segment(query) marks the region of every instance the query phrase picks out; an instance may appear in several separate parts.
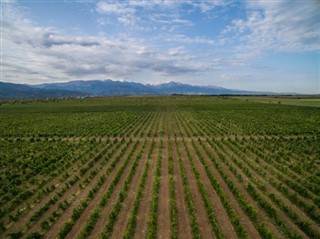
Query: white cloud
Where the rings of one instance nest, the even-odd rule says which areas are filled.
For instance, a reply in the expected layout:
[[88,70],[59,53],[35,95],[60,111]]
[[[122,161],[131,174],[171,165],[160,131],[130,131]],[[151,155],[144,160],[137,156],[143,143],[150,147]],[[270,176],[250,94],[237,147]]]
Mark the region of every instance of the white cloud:
[[[191,2],[193,6],[198,8],[203,12],[207,12],[212,10],[217,7],[221,6],[225,6],[228,2],[227,1],[217,0],[202,0],[198,1],[191,1]],[[229,1],[229,2],[230,5],[231,1]]]
[[192,38],[185,35],[179,34],[177,35],[173,35],[166,38],[165,40],[169,42],[178,42],[188,44],[205,44],[212,45],[216,43],[214,40],[206,38],[201,36],[197,36]]
[[107,13],[118,14],[133,14],[135,11],[135,9],[131,7],[129,6],[131,5],[120,3],[122,2],[114,1],[101,1],[97,3],[96,9],[98,13],[103,13],[103,14]]
[[262,0],[252,1],[247,0],[247,5],[248,15],[246,19],[239,19],[233,20],[232,24],[225,29],[224,34],[234,34],[234,40],[240,42],[237,49],[238,53],[247,55],[248,51],[253,58],[266,51],[295,52],[316,51],[320,49],[320,4],[316,1],[290,1],[286,0],[270,1],[264,1]]
[[178,6],[182,2],[184,1],[174,0],[147,0],[149,1],[143,0],[130,0],[126,2],[128,3],[128,4],[135,7],[150,8],[160,7],[165,8],[172,8]]
[[110,0],[102,0],[97,3],[97,10],[103,12],[124,13],[128,11],[131,12],[137,8],[150,9],[160,9],[158,8],[167,9],[179,8],[183,5],[190,5],[201,10],[203,12],[210,11],[219,6],[224,6],[229,4],[234,1],[214,0],[199,0],[195,1],[191,0],[126,0],[122,1]]
[[[128,26],[128,25],[133,26],[138,20],[148,22],[151,18],[154,21],[158,20],[158,23],[183,24],[183,25],[192,26],[193,24],[188,20],[177,17],[183,5],[188,5],[192,7],[201,11],[202,13],[209,12],[217,7],[227,5],[226,1],[218,0],[199,0],[195,1],[189,0],[128,0],[122,1],[111,0],[107,1],[99,1],[96,5],[96,12],[102,15],[106,18],[114,16],[118,16],[118,22]],[[155,9],[158,12],[162,12],[162,16],[165,16],[165,19],[161,18],[153,17],[160,14],[154,13]],[[100,18],[100,22],[106,23],[110,21],[104,20],[103,22]],[[144,19],[140,19],[141,15],[146,15]]]
[[23,17],[23,9],[16,8],[16,6],[10,6],[5,8],[4,12],[3,31],[3,50],[2,54],[3,62],[3,70],[2,81],[33,83],[52,81],[63,81],[77,79],[101,79],[105,78],[120,79],[131,79],[146,72],[158,75],[174,76],[187,74],[198,74],[209,69],[207,63],[197,62],[192,55],[180,48],[164,50],[158,50],[148,43],[140,39],[127,37],[123,38],[100,36],[88,37],[71,35],[63,33],[56,29],[39,27],[27,19]]
[[14,0],[1,0],[1,3],[13,3],[17,1]]
[[[282,52],[294,52],[319,51],[319,5],[312,1],[287,1],[283,0],[273,1],[246,1],[246,17],[233,20],[221,35],[214,36],[215,28],[237,11],[239,2],[231,8],[224,7],[235,1],[185,0],[128,0],[126,1],[106,1],[92,2],[91,6],[95,20],[101,22],[91,32],[98,31],[96,35],[87,36],[67,33],[51,27],[41,27],[26,17],[25,13],[28,9],[19,8],[20,3],[3,4],[2,39],[2,65],[1,80],[12,82],[38,83],[42,82],[65,81],[79,79],[102,79],[129,80],[152,83],[174,80],[196,84],[216,84],[227,87],[229,83],[235,88],[259,89],[259,85],[274,90],[278,84],[274,79],[283,80],[282,90],[286,83],[293,83],[289,79],[299,74],[279,71],[258,69],[259,58],[273,51]],[[301,73],[294,82],[296,89],[307,80],[309,84],[304,91],[311,91],[318,86],[319,71],[313,71],[308,75],[308,70],[299,69]],[[212,28],[195,29],[203,23],[212,23]],[[221,21],[213,16],[221,15],[225,10],[227,18]],[[261,84],[268,81],[269,86]]]

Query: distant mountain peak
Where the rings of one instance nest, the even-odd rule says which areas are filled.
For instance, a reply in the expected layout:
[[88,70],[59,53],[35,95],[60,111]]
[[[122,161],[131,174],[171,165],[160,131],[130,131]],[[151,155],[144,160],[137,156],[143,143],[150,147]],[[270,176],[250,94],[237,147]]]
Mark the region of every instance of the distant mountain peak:
[[[183,85],[183,83],[172,81],[166,83],[162,83],[163,86],[163,84],[172,85]],[[161,84],[160,83],[160,85],[161,85]]]
[[248,94],[261,94],[261,92],[256,92],[233,90],[215,86],[201,86],[193,85],[172,81],[155,85],[138,83],[137,82],[121,81],[116,81],[109,79],[105,79],[103,80],[84,80],[86,81],[79,80],[60,83],[50,83],[35,85],[24,85],[0,82],[1,84],[0,98],[55,98],[60,97],[93,96],[143,95],[162,95],[181,94],[214,95],[231,94],[235,95]]

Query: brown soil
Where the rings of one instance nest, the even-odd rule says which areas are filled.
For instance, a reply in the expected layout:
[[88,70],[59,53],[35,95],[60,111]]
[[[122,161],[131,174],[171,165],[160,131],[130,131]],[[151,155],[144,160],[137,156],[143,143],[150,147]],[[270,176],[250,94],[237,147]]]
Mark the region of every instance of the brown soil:
[[[81,184],[81,180],[80,180],[69,188],[59,200],[58,202],[57,202],[52,206],[50,208],[37,222],[35,225],[30,228],[29,233],[31,233],[35,231],[39,231],[41,228],[40,224],[43,219],[49,215],[51,215],[54,211],[58,211],[58,203],[63,201],[66,200],[71,200],[73,205],[73,200],[75,200],[78,198],[85,198],[85,196],[90,188],[94,185],[101,175],[103,175],[104,171],[109,165],[113,159],[109,159],[109,160],[103,168],[99,170],[99,171],[92,180],[86,187],[87,188],[81,189],[79,187],[80,182]],[[83,178],[87,178],[85,177],[89,176],[90,172],[95,169],[98,169],[101,164],[102,159],[98,161],[93,166],[93,167],[86,172],[82,177]],[[56,221],[61,221],[59,217]],[[114,146],[110,149],[111,150]],[[83,193],[86,192],[86,194]],[[83,190],[84,192],[81,191]]]
[[[282,235],[276,227],[270,221],[270,220],[261,209],[260,209],[255,200],[253,200],[249,194],[247,192],[244,187],[238,180],[221,161],[219,157],[213,149],[208,144],[208,147],[213,155],[214,155],[222,169],[227,173],[229,177],[233,182],[240,192],[246,199],[250,204],[254,206],[257,212],[259,220],[259,222],[263,222],[271,231],[277,238],[282,238],[283,236]],[[208,163],[212,165],[211,169],[215,176],[216,175],[217,175],[217,179],[224,190],[224,191],[228,190],[228,187],[219,174],[215,169],[215,167],[212,162]],[[242,173],[241,172],[242,177],[245,182],[249,182],[248,178]],[[244,214],[244,212],[242,212],[241,217],[239,218],[243,218]],[[240,173],[240,169],[238,172]]]
[[[310,173],[310,172],[305,173],[303,169],[300,175],[298,174],[287,166],[287,173],[285,174],[279,170],[278,171],[277,164],[269,163],[261,159],[258,166],[265,165],[271,166],[274,170],[278,172],[284,178],[288,179],[288,180],[292,179],[290,175],[293,175],[299,179],[292,180],[300,183],[303,187],[303,182],[301,181],[308,180]],[[287,201],[286,205],[290,205],[291,208],[296,211],[297,214],[302,217],[303,220],[310,220],[312,225],[315,229],[319,231],[320,227],[317,223],[313,222],[313,219],[308,217],[308,215],[304,213],[302,209],[298,207],[287,199],[281,195],[279,195],[283,197],[285,201]],[[312,205],[312,203],[315,207],[314,209],[317,214],[320,214],[319,206],[318,208],[315,203],[309,198],[304,198],[299,195],[297,195],[298,198],[306,203]],[[266,168],[268,172],[267,174],[269,178],[273,178],[277,183],[281,180],[276,177],[275,177],[274,173],[269,171],[266,166],[265,170]],[[251,157],[256,158],[257,156],[255,153],[250,150],[247,150],[248,157]],[[269,149],[264,149],[263,153],[267,154],[271,154],[272,153]],[[295,155],[296,157],[297,158],[292,157],[292,160],[299,161],[299,156]],[[291,193],[295,193],[292,189],[288,187],[289,192]],[[308,192],[312,195],[319,196],[310,191]],[[256,165],[258,164],[254,162],[252,162]],[[259,151],[261,152],[260,148]]]
[[[226,238],[236,238],[236,235],[227,214],[226,213],[221,202],[220,202],[219,198],[214,191],[207,177],[205,177],[206,174],[200,162],[201,161],[195,160],[196,166],[200,173],[201,177],[201,179],[207,189],[208,196],[212,199],[212,203],[214,207],[217,220],[217,221],[221,227],[223,233]],[[193,158],[196,159],[197,157],[190,144],[190,142],[192,139],[188,138],[186,139],[190,139],[190,140],[186,140],[187,144]],[[183,134],[187,134],[186,131],[185,125],[184,124],[181,130],[182,130]],[[181,142],[181,140],[179,140],[179,145],[178,147],[182,148],[184,147]],[[192,171],[192,168],[189,169]],[[183,157],[187,157],[186,155]]]
[[206,173],[204,168],[202,164],[198,158],[190,142],[187,142],[187,146],[195,162],[197,168],[200,174],[201,181],[202,181],[206,189],[206,191],[208,195],[211,199],[212,204],[214,207],[215,213],[217,220],[217,221],[220,226],[222,231],[225,238],[237,238],[236,234],[234,230],[231,222],[218,196],[212,187],[208,177],[206,177]]
[[158,222],[157,229],[157,238],[161,238],[165,239],[170,237],[170,217],[169,202],[170,198],[169,189],[169,183],[168,162],[168,155],[167,140],[168,139],[164,138],[163,145],[163,149],[161,171],[160,189],[159,196],[160,194],[158,205],[158,213],[157,224]]
[[149,140],[146,147],[144,150],[142,158],[140,160],[139,166],[138,166],[136,174],[134,176],[127,196],[123,203],[123,206],[118,216],[117,217],[117,221],[114,225],[113,230],[113,232],[110,238],[114,238],[117,239],[122,235],[123,235],[125,231],[128,224],[129,219],[132,206],[134,202],[136,196],[137,190],[141,180],[143,172],[146,166],[147,158],[147,154],[150,148],[151,144]]
[[[212,204],[217,221],[225,238],[233,239],[237,237],[235,230],[219,196],[212,185],[204,167],[192,145],[193,140],[209,169],[220,184],[225,196],[239,218],[241,224],[248,233],[248,238],[261,238],[254,224],[242,209],[236,198],[203,148],[198,142],[200,138],[207,146],[216,159],[219,165],[243,196],[257,211],[258,221],[265,224],[268,229],[278,238],[285,238],[281,228],[276,225],[272,221],[246,190],[246,186],[250,181],[256,181],[265,187],[265,191],[257,189],[262,198],[270,203],[276,210],[279,217],[289,229],[307,237],[281,209],[269,198],[268,194],[272,193],[298,215],[300,220],[309,222],[312,229],[319,233],[320,226],[285,196],[269,183],[269,178],[277,182],[283,181],[273,174],[274,170],[265,167],[269,165],[286,178],[298,181],[300,177],[304,183],[309,173],[306,169],[300,175],[292,169],[288,168],[289,176],[277,170],[278,163],[270,163],[262,160],[259,164],[253,160],[258,156],[255,150],[247,150],[244,156],[223,141],[227,139],[246,139],[246,142],[241,142],[241,146],[254,145],[261,140],[315,137],[311,135],[288,135],[284,136],[270,135],[235,135],[244,131],[236,125],[216,119],[209,114],[197,115],[197,111],[190,111],[187,107],[178,111],[175,106],[160,104],[157,110],[143,113],[138,117],[128,121],[125,127],[121,128],[117,123],[113,125],[117,136],[113,137],[100,136],[42,137],[36,138],[42,140],[49,140],[57,139],[67,141],[74,145],[83,140],[98,140],[104,142],[108,140],[122,139],[119,135],[125,135],[126,141],[132,136],[133,141],[105,181],[103,185],[81,215],[66,238],[77,238],[87,222],[93,210],[98,207],[102,196],[107,192],[121,165],[127,158],[135,142],[140,141],[139,145],[125,169],[107,204],[102,210],[99,218],[89,238],[98,238],[108,221],[108,217],[117,199],[133,163],[143,144],[142,136],[148,141],[132,181],[129,190],[113,228],[112,238],[121,238],[125,232],[144,168],[148,159],[147,154],[151,145],[151,140],[155,140],[155,147],[150,160],[150,166],[137,215],[137,223],[135,233],[132,237],[139,238],[146,238],[150,213],[152,193],[159,143],[163,140],[163,149],[157,223],[157,238],[165,239],[170,237],[171,230],[168,158],[169,145],[172,145],[172,155],[174,164],[173,173],[177,211],[177,230],[180,238],[193,238],[191,226],[191,221],[184,195],[184,191],[179,162],[178,148],[181,152],[183,164],[185,168],[201,236],[205,238],[215,238],[214,231],[208,217],[191,164],[186,153],[187,147],[190,152],[201,181]],[[9,233],[23,229],[23,238],[36,231],[43,232],[45,238],[56,238],[63,225],[71,218],[72,212],[87,195],[100,177],[104,173],[122,149],[118,149],[114,156],[103,166],[103,159],[96,162],[85,175],[66,191],[58,201],[35,222],[27,229],[27,225],[32,215],[42,207],[63,187],[66,182],[79,173],[81,168],[89,162],[82,163],[78,161],[73,162],[71,167],[65,169],[70,175],[65,182],[60,182],[61,175],[51,179],[45,186],[57,185],[54,191],[42,198],[39,203],[33,205],[20,216],[18,220],[8,225],[10,220],[7,214],[3,221],[7,229],[0,237],[6,237]],[[57,218],[47,232],[41,230],[41,222],[50,216],[56,211],[61,211],[58,207],[58,203],[68,199],[73,203]],[[206,137],[197,135],[207,135],[207,131],[210,136],[224,144],[225,151],[217,145],[217,149],[207,144]],[[94,168],[100,170],[88,185],[81,190],[79,186]],[[106,145],[98,144],[81,158],[87,159],[101,152]],[[242,162],[249,170],[252,177],[247,177],[244,170],[240,169],[232,160],[231,156]],[[224,155],[228,164],[235,168],[244,181],[239,180],[217,153]],[[13,210],[12,214],[23,208],[37,197],[36,192],[28,201],[20,204]],[[259,171],[249,168],[247,159],[257,168],[267,168],[265,176],[260,176]],[[267,147],[256,145],[260,153],[271,153],[272,147]],[[9,139],[28,140],[32,137],[0,137],[0,142]],[[290,160],[287,165],[299,159],[299,155],[292,153]],[[297,196],[306,202],[316,204],[309,199]],[[282,153],[287,154],[290,149],[285,149]],[[186,143],[186,148],[183,143],[184,139]],[[49,179],[49,175],[44,176]]]
[[186,153],[181,142],[179,142],[178,146],[181,150],[181,153],[183,164],[185,167],[189,185],[192,196],[192,199],[194,203],[196,213],[199,226],[200,234],[201,234],[203,238],[214,238],[214,236],[211,229],[211,225],[208,218],[206,210],[199,191],[197,186],[196,179],[192,171],[192,169],[189,161],[188,161]]
[[183,235],[183,238],[190,239],[192,238],[191,223],[188,215],[188,211],[184,196],[183,185],[182,180],[180,176],[180,173],[178,160],[179,160],[176,148],[174,143],[172,143],[173,147],[172,153],[173,153],[174,170],[173,170],[175,185],[176,195],[177,215],[178,231],[178,235]]
[[[60,177],[55,177],[50,183],[50,185],[58,185],[55,190],[54,190],[46,196],[42,198],[40,202],[34,205],[32,205],[30,211],[26,214],[20,217],[20,219],[16,222],[11,224],[9,228],[7,229],[6,234],[8,234],[15,231],[20,229],[24,226],[25,226],[28,221],[29,223],[30,218],[32,217],[34,213],[44,206],[56,193],[57,192],[64,186],[64,184],[60,182]],[[70,168],[68,171],[70,175],[66,180],[66,181],[70,180],[73,176],[77,174],[78,173],[75,173],[73,168]],[[44,215],[42,215],[38,221],[39,222],[40,222],[42,217],[43,218],[47,215],[49,215],[47,211]],[[22,206],[19,206],[15,211],[20,209],[19,208]],[[91,152],[95,151],[95,149],[92,149]],[[102,151],[102,150],[103,149],[99,150]],[[74,166],[77,167],[79,166]]]
[[[62,215],[57,223],[50,229],[46,235],[50,238],[55,238],[65,222],[71,217],[73,209],[77,206],[78,206],[81,200],[85,199],[92,186],[93,186],[98,178],[96,176],[95,180],[91,181],[85,189],[80,193],[75,201]],[[118,163],[114,170],[109,176],[105,183],[96,194],[96,195],[85,210],[82,215],[77,221],[73,228],[69,234],[69,235],[75,232],[74,228],[81,228],[77,225],[83,223],[82,217],[85,217],[89,207],[92,208],[92,205],[96,205],[97,204],[100,197],[108,186],[115,173],[121,162],[118,162]],[[110,157],[110,162],[114,161],[115,156],[111,158]],[[129,151],[132,147],[132,144],[128,149]]]
[[[301,211],[294,207],[291,202],[280,193],[267,182],[264,178],[268,178],[272,176],[268,172],[263,178],[253,170],[249,170],[253,177],[261,182],[265,187],[267,192],[275,194],[277,198],[284,202],[285,205],[291,205],[290,207],[296,210],[294,210],[301,219],[309,221],[307,216]],[[279,216],[288,226],[301,234],[305,237],[307,237],[308,236],[304,234],[304,232],[299,229],[291,220],[288,216],[279,209],[280,210],[277,210]],[[239,156],[235,155],[230,148],[227,148],[229,152],[229,153],[233,154],[236,159],[241,160],[242,160]],[[263,196],[265,200],[266,200],[276,208],[277,206],[273,204],[270,199],[265,196]],[[314,223],[312,223],[312,225],[313,229],[319,231],[318,225]],[[253,161],[252,162],[253,164],[257,164]],[[227,145],[224,146],[228,147]]]
[[[226,197],[227,197],[230,202],[230,203],[239,217],[241,223],[246,229],[248,233],[249,238],[260,238],[260,236],[258,232],[251,221],[249,217],[244,213],[239,204],[226,184],[223,179],[220,175],[218,171],[217,171],[214,166],[210,167],[211,171],[215,176],[215,178],[219,181],[220,185],[222,188]],[[203,149],[198,143],[196,140],[195,143],[200,152],[200,153],[208,163],[208,165],[212,164]],[[224,230],[222,227],[223,232],[228,229],[227,226]],[[219,222],[219,224],[221,227],[224,225]],[[217,218],[218,222],[221,218]],[[234,183],[236,183],[235,180]]]
[[149,214],[150,210],[150,206],[152,195],[152,187],[153,179],[152,181],[155,172],[157,156],[157,149],[158,145],[159,144],[155,143],[153,152],[151,156],[150,163],[150,170],[147,176],[145,187],[143,193],[140,204],[140,206],[137,213],[137,222],[136,229],[135,238],[146,238],[146,236],[148,225]]
[[[136,133],[137,137],[140,137],[140,133],[144,132],[147,125],[148,124],[151,122],[152,117],[152,115],[151,118],[147,118],[151,115],[150,114],[148,116],[147,114],[145,118],[144,116],[141,120],[139,120],[137,124],[132,127],[132,130],[131,135],[135,135]],[[148,119],[145,121],[143,120]]]
[[[223,140],[230,139],[235,140],[236,138],[240,140],[245,139],[249,140],[253,138],[258,140],[263,139],[279,138],[282,137],[286,139],[309,138],[315,137],[307,134],[303,135],[284,135],[280,136],[276,135],[242,135],[230,134],[228,135],[215,135],[213,138],[216,140]],[[196,140],[199,138],[203,140],[209,135],[203,136],[193,136],[189,129],[187,130],[190,134],[190,137],[187,137],[186,130],[183,130],[183,128],[180,124],[180,128],[182,129],[182,136],[178,132],[178,125],[172,127],[177,134],[177,140],[181,140],[183,139],[187,141]],[[152,123],[151,137],[143,137],[148,140],[152,140],[159,141],[162,137],[159,133],[157,127],[159,120],[161,116],[161,112],[155,117],[159,117]],[[113,137],[115,136],[105,137],[106,136],[98,137],[92,137],[93,139],[100,140],[101,138],[101,142],[105,142],[108,139],[113,140],[118,139],[116,140],[120,140],[123,138],[126,140],[132,139],[134,141],[141,140],[141,137],[138,135],[141,133],[140,130],[136,137],[132,136],[134,135],[121,137],[119,136]],[[75,142],[75,137],[37,137],[37,139],[43,140],[47,139],[50,140],[55,138],[56,140],[59,139],[63,141]],[[0,137],[0,141],[11,139],[12,140],[20,139],[21,140],[27,140],[31,137]],[[89,137],[77,137],[76,141],[89,140]],[[183,127],[188,124],[190,128],[190,123],[183,123]],[[173,136],[170,131],[167,135]],[[179,120],[183,120],[182,116]],[[154,135],[157,131],[157,136]],[[172,120],[176,122],[176,119]],[[176,113],[171,113],[174,114]]]
[[[100,216],[89,238],[97,238],[103,230],[107,220],[109,214],[112,209],[112,207],[117,200],[119,194],[125,181],[135,158],[137,154],[141,148],[142,144],[140,144],[135,151],[129,163],[125,169],[113,193],[105,207],[104,207]],[[108,190],[109,186],[121,165],[127,158],[128,155],[131,150],[131,147],[118,163],[117,167],[113,171],[110,176],[108,180],[108,185],[102,190],[101,194],[97,195],[96,200],[90,203],[89,207],[87,207],[83,215],[82,221],[80,220],[78,225],[74,229],[74,236],[71,232],[68,238],[75,238],[75,235],[80,232],[84,221],[85,223],[88,219],[92,210],[98,205],[104,193]]]

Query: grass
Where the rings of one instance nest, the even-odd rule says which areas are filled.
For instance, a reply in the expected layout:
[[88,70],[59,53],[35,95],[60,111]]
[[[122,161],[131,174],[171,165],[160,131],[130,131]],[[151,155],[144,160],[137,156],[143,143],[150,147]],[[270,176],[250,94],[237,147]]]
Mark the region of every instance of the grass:
[[290,96],[261,96],[242,96],[240,97],[231,97],[237,99],[255,102],[262,103],[277,104],[290,105],[299,106],[316,107],[320,108],[320,96]]

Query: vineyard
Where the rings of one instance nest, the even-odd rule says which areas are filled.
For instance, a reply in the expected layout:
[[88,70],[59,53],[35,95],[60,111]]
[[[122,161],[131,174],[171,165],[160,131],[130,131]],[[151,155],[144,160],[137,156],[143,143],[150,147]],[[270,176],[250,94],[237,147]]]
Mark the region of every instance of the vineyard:
[[320,108],[279,104],[267,104],[226,97],[188,96],[172,96],[168,97],[122,97],[6,102],[0,104],[0,206],[0,238],[189,238],[320,238]]

